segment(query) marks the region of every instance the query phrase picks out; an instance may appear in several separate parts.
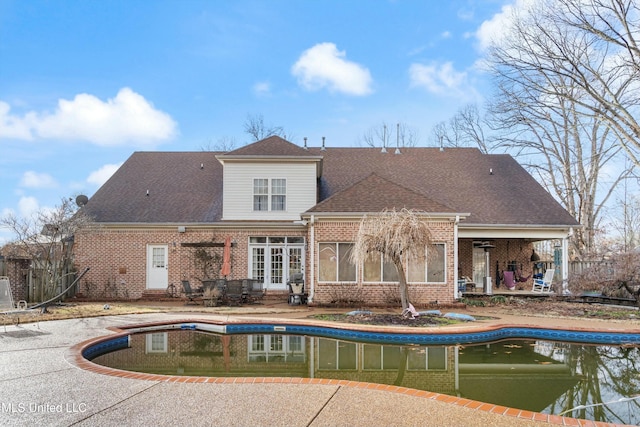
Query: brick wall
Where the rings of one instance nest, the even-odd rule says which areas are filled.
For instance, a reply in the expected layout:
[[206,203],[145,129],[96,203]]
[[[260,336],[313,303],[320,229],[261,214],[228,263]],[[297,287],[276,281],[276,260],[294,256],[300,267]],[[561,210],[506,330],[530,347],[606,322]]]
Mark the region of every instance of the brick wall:
[[[380,306],[396,305],[395,297],[399,298],[397,283],[363,283],[362,265],[357,267],[357,283],[318,283],[318,255],[317,244],[323,242],[354,242],[361,221],[317,221],[314,226],[315,238],[315,258],[309,268],[314,268],[315,288],[313,298],[315,304],[329,304],[338,293],[350,292],[356,297],[366,299],[362,305]],[[454,228],[454,223],[449,221],[431,221],[429,225],[434,243],[444,243],[446,247],[446,283],[412,283],[408,285],[410,299],[413,305],[417,307],[434,303],[447,304],[454,301]],[[354,289],[345,289],[350,286]],[[307,274],[307,280],[311,277]]]
[[[496,266],[500,274],[505,270],[509,270],[509,264],[514,262],[518,269],[521,269],[523,276],[527,277],[532,274],[534,265],[530,260],[533,247],[532,243],[524,239],[495,239],[490,242],[496,247],[489,250],[490,262],[490,272],[495,285]],[[473,277],[473,239],[461,239],[459,242],[459,275],[464,276]],[[518,284],[517,288],[527,289],[531,287],[532,281],[530,276],[528,281],[523,283]]]
[[[147,288],[147,246],[151,244],[156,245],[168,245],[168,284],[174,284],[181,291],[181,280],[188,280],[198,287],[202,278],[219,278],[219,268],[213,268],[211,277],[203,277],[203,271],[195,260],[193,247],[182,246],[183,243],[214,242],[222,244],[228,235],[234,243],[231,252],[231,274],[228,279],[240,279],[248,277],[249,236],[289,236],[304,237],[306,232],[287,229],[270,229],[266,232],[253,230],[212,230],[187,228],[186,232],[178,232],[177,227],[169,229],[112,229],[104,227],[77,233],[74,248],[76,268],[80,271],[87,267],[92,268],[81,281],[79,291],[90,298],[103,299],[140,299]],[[223,247],[203,248],[222,259]]]

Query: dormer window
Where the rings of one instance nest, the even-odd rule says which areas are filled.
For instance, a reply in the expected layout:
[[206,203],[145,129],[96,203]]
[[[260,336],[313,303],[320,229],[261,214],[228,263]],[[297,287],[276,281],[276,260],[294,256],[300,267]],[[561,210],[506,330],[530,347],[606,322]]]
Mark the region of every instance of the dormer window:
[[253,211],[286,211],[286,179],[279,178],[279,179],[257,178],[253,180]]

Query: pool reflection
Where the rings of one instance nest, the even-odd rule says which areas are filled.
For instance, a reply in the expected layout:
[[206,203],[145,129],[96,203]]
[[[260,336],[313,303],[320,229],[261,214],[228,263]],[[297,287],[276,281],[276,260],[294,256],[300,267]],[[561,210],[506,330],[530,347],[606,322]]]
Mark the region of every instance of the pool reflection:
[[459,346],[399,346],[362,343],[327,338],[277,334],[225,335],[191,330],[168,331],[131,335],[128,348],[101,355],[92,360],[96,363],[118,369],[169,375],[232,377],[294,377],[340,379],[394,385],[442,393],[520,409],[557,414],[579,406],[583,407],[565,415],[592,420],[630,424],[638,423],[638,400],[608,405],[587,406],[640,394],[640,378],[637,367],[640,354],[638,347],[594,346],[534,340],[514,340],[483,344]]

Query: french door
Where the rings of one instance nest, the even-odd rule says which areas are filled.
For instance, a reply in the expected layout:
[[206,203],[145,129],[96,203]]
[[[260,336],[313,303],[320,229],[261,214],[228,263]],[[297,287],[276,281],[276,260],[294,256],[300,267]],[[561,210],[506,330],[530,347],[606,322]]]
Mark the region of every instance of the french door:
[[304,238],[300,237],[251,237],[249,246],[250,248],[250,262],[249,269],[251,278],[255,279],[262,280],[267,289],[280,290],[286,290],[286,283],[294,273],[304,273]]

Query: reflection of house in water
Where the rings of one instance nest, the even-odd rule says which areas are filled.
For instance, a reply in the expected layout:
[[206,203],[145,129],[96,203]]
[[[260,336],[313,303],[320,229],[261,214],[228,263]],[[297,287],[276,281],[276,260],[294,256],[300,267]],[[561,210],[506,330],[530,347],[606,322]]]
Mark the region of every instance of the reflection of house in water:
[[551,353],[559,345],[550,342],[528,341],[519,340],[464,347],[459,350],[458,360],[459,388],[460,395],[470,399],[539,412],[549,406],[576,384],[579,380],[571,371],[570,366],[562,360],[556,360]]
[[343,379],[401,386],[450,394],[455,394],[455,346],[436,346],[432,347],[416,346],[400,346],[358,343],[322,338],[313,338],[316,365],[314,371],[314,377],[325,378]]
[[475,400],[536,411],[541,411],[578,382],[564,361],[550,353],[554,344],[549,347],[535,341],[511,341],[462,347],[452,346],[401,346],[361,343],[325,338],[277,334],[221,335],[197,331],[171,331],[131,335],[129,348],[97,357],[94,362],[115,368],[161,374],[222,377],[267,376],[339,379],[394,385],[460,396]]

